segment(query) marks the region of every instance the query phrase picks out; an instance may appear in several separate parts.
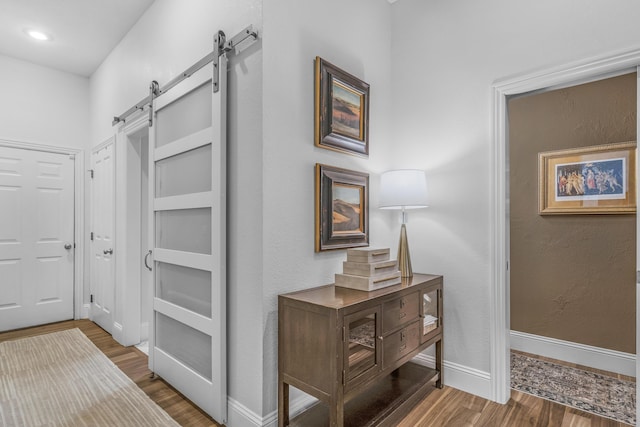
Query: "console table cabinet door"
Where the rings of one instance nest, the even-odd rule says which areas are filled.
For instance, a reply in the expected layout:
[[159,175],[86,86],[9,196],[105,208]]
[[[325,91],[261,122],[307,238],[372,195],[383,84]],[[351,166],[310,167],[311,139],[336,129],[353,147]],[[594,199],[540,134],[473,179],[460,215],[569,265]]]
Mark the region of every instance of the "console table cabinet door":
[[379,343],[379,338],[381,335],[381,307],[378,305],[371,308],[367,309],[348,315],[344,317],[344,363],[343,384],[350,388],[360,383],[369,379],[380,371],[381,367],[381,351]]
[[442,311],[442,288],[429,288],[421,291],[421,299],[420,315],[422,318],[422,330],[420,343],[423,343],[442,333],[443,318]]

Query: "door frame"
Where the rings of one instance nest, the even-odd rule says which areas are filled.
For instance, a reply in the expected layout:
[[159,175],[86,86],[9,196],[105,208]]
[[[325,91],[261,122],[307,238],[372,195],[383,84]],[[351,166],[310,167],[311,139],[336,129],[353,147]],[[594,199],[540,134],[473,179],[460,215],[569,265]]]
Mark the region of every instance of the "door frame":
[[74,319],[87,318],[89,313],[89,302],[85,300],[84,284],[87,283],[84,276],[85,270],[85,248],[89,248],[85,243],[85,188],[88,186],[89,174],[85,173],[85,154],[84,150],[80,149],[19,141],[0,139],[0,146],[35,151],[68,155],[74,157],[74,242],[75,246],[74,253],[74,272],[73,276],[74,304]]
[[[508,119],[507,100],[509,96],[535,91],[572,86],[600,79],[637,71],[640,64],[640,49],[615,52],[605,56],[594,57],[556,67],[498,80],[493,85],[493,127],[492,162],[493,173],[491,191],[492,205],[491,250],[490,343],[491,381],[491,400],[505,404],[510,399],[510,369],[509,360],[510,344],[509,339],[510,323],[509,276],[508,268],[509,258],[508,165]],[[640,313],[640,293],[636,294],[636,313]],[[636,316],[636,330],[640,332],[640,316]],[[639,360],[636,356],[636,373],[640,372]],[[636,355],[640,347],[640,340],[636,340]],[[640,419],[640,405],[636,410]],[[640,96],[636,104],[640,104]],[[640,254],[638,261],[640,268]]]
[[[113,337],[121,344],[126,346],[138,344],[141,340],[141,299],[140,268],[143,258],[136,248],[140,246],[141,226],[140,222],[130,221],[130,214],[140,216],[140,211],[132,212],[127,202],[130,191],[140,191],[131,189],[128,184],[133,179],[139,178],[141,170],[140,160],[134,157],[132,142],[132,137],[143,129],[148,126],[148,113],[140,111],[123,121],[116,127],[115,142],[115,214],[115,236],[119,244],[115,256],[116,268],[115,305],[118,321],[114,323],[114,332]],[[128,242],[131,236],[135,237],[136,245],[131,246]]]

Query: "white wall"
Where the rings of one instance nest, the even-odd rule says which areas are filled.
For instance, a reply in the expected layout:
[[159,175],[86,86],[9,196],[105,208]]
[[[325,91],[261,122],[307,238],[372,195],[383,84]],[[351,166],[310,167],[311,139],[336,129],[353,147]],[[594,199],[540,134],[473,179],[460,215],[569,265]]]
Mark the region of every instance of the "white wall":
[[[314,254],[314,166],[316,162],[371,172],[371,207],[370,213],[371,243],[377,246],[396,246],[397,234],[390,239],[390,214],[376,210],[378,173],[383,170],[390,152],[390,63],[384,59],[390,50],[390,5],[384,1],[359,0],[345,5],[336,0],[329,2],[265,1],[265,29],[259,41],[231,63],[230,78],[229,133],[230,141],[229,216],[229,396],[233,399],[228,425],[236,427],[274,412],[276,407],[277,347],[277,293],[330,283],[345,257],[344,251]],[[186,5],[166,0],[157,0],[91,78],[92,145],[97,145],[112,134],[111,119],[147,95],[149,82],[154,79],[163,84],[210,51],[213,32],[221,27],[231,36],[250,22],[262,30],[262,1],[255,0],[214,2],[203,0]],[[313,61],[317,54],[371,83],[370,158],[364,159],[313,147]],[[248,411],[249,417],[239,417],[241,411]]]
[[[89,116],[89,79],[87,78],[9,57],[0,55],[0,139],[12,141],[31,143],[84,150],[88,148],[90,135]],[[85,262],[83,295],[88,302],[89,288],[88,284],[89,270]],[[84,156],[84,166],[90,165],[86,150]],[[88,245],[84,246],[84,259],[88,260]],[[86,212],[88,207],[88,197],[83,205]],[[88,231],[88,223],[85,223],[85,235]],[[87,189],[87,181],[83,185]]]
[[[259,414],[262,410],[262,300],[261,295],[262,249],[262,53],[259,42],[230,59],[228,124],[229,140],[229,184],[228,221],[229,257],[228,330],[228,390],[230,397],[248,410]],[[230,37],[252,23],[261,32],[262,0],[191,0],[187,3],[170,0],[156,0],[149,9],[91,77],[91,139],[93,147],[114,134],[111,123],[114,116],[120,115],[146,96],[151,80],[157,80],[161,86],[213,51],[213,34],[221,29]]]
[[89,134],[89,79],[27,62],[0,55],[0,139],[82,149],[87,146]]
[[[155,78],[161,85],[211,51],[212,33],[221,27],[231,36],[250,23],[258,26],[262,39],[230,63],[229,263],[229,395],[239,406],[259,418],[270,419],[276,407],[277,345],[277,294],[332,282],[345,257],[344,251],[314,253],[314,163],[319,163],[370,172],[370,224],[372,245],[396,248],[399,225],[395,214],[376,210],[379,173],[396,166],[427,169],[432,197],[430,209],[411,213],[409,233],[414,271],[445,274],[445,360],[481,372],[489,371],[490,216],[491,84],[496,78],[633,45],[640,32],[631,19],[640,8],[629,0],[618,10],[597,2],[515,4],[506,0],[443,2],[403,0],[391,6],[386,1],[356,0],[350,1],[240,0],[176,2],[157,0],[91,78],[91,141],[94,146],[112,135],[111,120],[148,94],[148,83]],[[365,159],[318,148],[313,145],[313,62],[316,54],[371,84],[370,157]],[[236,427],[247,421],[230,418],[229,425]]]
[[[414,270],[442,273],[445,278],[445,339],[444,357],[448,361],[486,372],[490,371],[489,310],[491,252],[490,215],[492,128],[492,82],[501,78],[637,46],[640,35],[636,17],[640,15],[640,3],[629,0],[615,2],[583,1],[563,1],[514,2],[507,0],[474,1],[466,0],[452,2],[442,1],[402,0],[392,6],[393,44],[391,54],[394,127],[400,149],[393,163],[405,165],[408,159],[421,159],[420,165],[427,170],[432,198],[428,218],[411,224],[411,235],[422,239],[411,239]],[[416,167],[415,160],[408,161]]]
[[[370,173],[370,236],[372,246],[392,247],[394,257],[398,235],[390,232],[391,216],[376,209],[379,173],[384,171],[396,140],[391,131],[391,66],[388,60],[391,47],[390,4],[383,0],[325,1],[265,0],[264,5],[264,86],[263,109],[264,125],[263,216],[264,244],[263,280],[264,286],[264,415],[276,409],[277,397],[277,294],[332,283],[336,273],[341,271],[346,255],[344,250],[314,253],[314,164],[321,163]],[[370,84],[370,155],[367,159],[314,147],[314,58],[319,56]]]

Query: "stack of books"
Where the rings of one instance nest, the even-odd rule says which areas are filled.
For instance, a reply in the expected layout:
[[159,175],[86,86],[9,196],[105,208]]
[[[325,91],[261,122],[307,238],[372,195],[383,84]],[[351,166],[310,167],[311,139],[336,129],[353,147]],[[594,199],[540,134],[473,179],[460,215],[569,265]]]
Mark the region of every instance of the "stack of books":
[[343,273],[335,274],[335,286],[361,290],[366,291],[370,291],[402,283],[396,260],[390,260],[390,248],[383,248],[381,249],[347,249],[347,261],[343,262]]
[[432,315],[427,314],[424,316],[423,325],[423,334],[425,334],[430,331],[436,329],[438,326],[438,318]]

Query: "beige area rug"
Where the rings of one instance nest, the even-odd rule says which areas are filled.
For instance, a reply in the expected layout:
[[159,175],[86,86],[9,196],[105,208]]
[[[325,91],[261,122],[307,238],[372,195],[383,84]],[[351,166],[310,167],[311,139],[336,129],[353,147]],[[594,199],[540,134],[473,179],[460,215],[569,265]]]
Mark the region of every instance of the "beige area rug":
[[0,425],[5,426],[153,426],[179,426],[163,409],[158,406],[103,354],[78,328],[66,331],[58,332],[0,343]]

